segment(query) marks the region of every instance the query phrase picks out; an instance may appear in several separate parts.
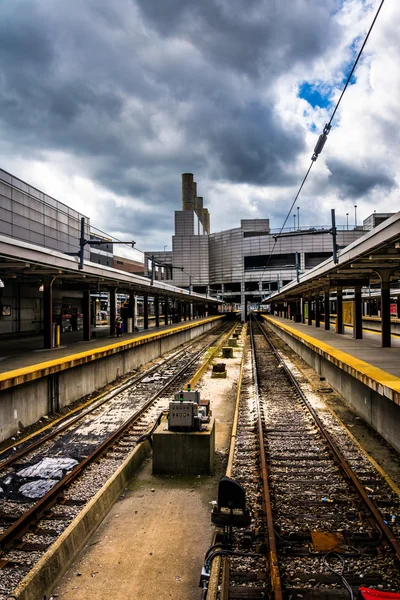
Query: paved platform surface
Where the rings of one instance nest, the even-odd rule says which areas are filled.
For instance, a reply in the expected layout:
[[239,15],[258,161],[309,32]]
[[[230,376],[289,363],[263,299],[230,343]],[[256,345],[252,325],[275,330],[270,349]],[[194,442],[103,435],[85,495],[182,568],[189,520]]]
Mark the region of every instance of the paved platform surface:
[[213,529],[210,516],[212,500],[216,499],[219,479],[224,472],[229,445],[236,393],[234,382],[238,379],[240,365],[240,354],[236,353],[236,357],[228,362],[228,379],[211,379],[209,369],[199,385],[202,397],[211,399],[213,415],[216,420],[217,471],[213,477],[156,476],[152,474],[151,459],[147,461],[111,510],[83,551],[61,581],[53,596],[61,600],[107,600],[111,598],[127,600],[200,600],[202,591],[198,586],[205,553],[211,542]]
[[300,323],[294,323],[293,321],[275,316],[267,315],[276,322],[287,326],[301,334],[304,334],[332,347],[348,354],[390,374],[400,378],[400,341],[398,337],[392,336],[392,348],[381,348],[380,332],[375,332],[363,330],[364,339],[360,340],[352,339],[352,327],[346,327],[345,334],[336,334],[332,326],[331,331],[327,331],[323,328],[316,328],[314,325],[310,326]]
[[[111,343],[124,340],[128,341],[137,337],[156,331],[160,332],[177,327],[180,323],[176,323],[166,326],[162,326],[158,328],[151,327],[147,330],[142,329],[137,332],[130,334],[124,333],[122,338],[117,338],[117,335],[110,336],[109,327],[95,327],[96,336],[89,341],[82,341],[83,331],[65,332],[62,336],[61,346],[50,350],[42,350],[43,338],[38,336],[28,337],[23,339],[3,340],[0,343],[0,373],[6,373],[10,371],[42,363],[59,358],[70,356],[80,352],[100,348]],[[180,322],[182,325],[190,323],[189,320]],[[192,322],[203,320],[199,318]]]

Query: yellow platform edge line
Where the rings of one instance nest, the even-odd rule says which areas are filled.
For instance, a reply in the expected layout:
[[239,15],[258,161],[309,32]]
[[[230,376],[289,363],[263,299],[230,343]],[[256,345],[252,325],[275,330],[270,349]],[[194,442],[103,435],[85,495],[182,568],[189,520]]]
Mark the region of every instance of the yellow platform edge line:
[[[286,331],[295,337],[306,342],[317,350],[321,351],[341,362],[346,364],[364,377],[367,377],[376,382],[383,387],[389,388],[395,392],[400,394],[400,378],[368,363],[349,354],[333,347],[326,343],[293,328],[277,320],[270,316],[262,315],[264,320],[268,321]],[[383,394],[387,397],[387,393]]]
[[[121,382],[120,381],[117,385],[108,390],[104,391],[62,415],[63,416],[58,417],[37,430],[15,442],[9,446],[0,450],[0,457],[12,448],[16,447],[37,436],[58,424],[59,422],[67,419],[76,413],[82,411],[90,405],[95,403],[100,400],[105,396],[121,386]],[[129,377],[122,382],[122,386],[137,375],[136,374],[132,377]]]
[[95,360],[96,356],[124,347],[125,350],[138,345],[145,340],[157,339],[168,336],[179,331],[184,331],[208,322],[223,318],[226,315],[217,315],[182,324],[170,329],[159,331],[159,330],[127,340],[106,345],[81,352],[40,363],[35,364],[5,372],[0,374],[0,382],[30,374],[38,373],[41,371],[55,367],[64,365],[69,362],[73,362],[81,360],[91,356],[91,360]]

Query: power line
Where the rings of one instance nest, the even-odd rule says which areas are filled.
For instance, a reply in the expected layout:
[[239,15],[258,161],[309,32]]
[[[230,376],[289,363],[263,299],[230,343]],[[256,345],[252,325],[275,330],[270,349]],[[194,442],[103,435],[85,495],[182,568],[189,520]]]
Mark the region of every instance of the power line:
[[331,125],[332,121],[341,102],[343,96],[347,88],[353,74],[363,51],[367,41],[373,28],[385,0],[381,0],[381,2],[369,29],[362,45],[348,77],[346,83],[344,87],[337,103],[332,114],[328,124]]
[[331,129],[332,123],[345,92],[349,84],[372,30],[385,0],[382,0],[379,6],[361,47],[338,100],[328,122],[325,126],[322,133],[319,137],[312,156],[310,165],[306,173],[288,212],[281,228],[279,232],[275,238],[273,247],[269,254],[266,265],[264,267],[261,277],[261,282],[265,271],[268,266],[272,255],[277,243],[277,240],[286,224],[306,181],[313,165],[322,151],[327,140],[327,137]]
[[312,161],[307,171],[299,188],[285,219],[281,228],[278,234],[274,238],[274,244],[267,259],[267,263],[264,267],[261,278],[261,281],[266,268],[268,267],[270,260],[277,243],[278,238],[282,232],[290,215],[297,200],[301,192],[304,185],[313,165],[314,165],[314,161]]

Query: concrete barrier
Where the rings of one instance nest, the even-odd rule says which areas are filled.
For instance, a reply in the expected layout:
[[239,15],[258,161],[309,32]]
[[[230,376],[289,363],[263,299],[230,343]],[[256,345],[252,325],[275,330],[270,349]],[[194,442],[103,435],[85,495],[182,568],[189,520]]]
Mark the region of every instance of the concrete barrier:
[[132,477],[139,468],[146,457],[150,456],[151,452],[150,442],[146,441],[136,446],[125,461],[67,528],[26,576],[9,597],[9,600],[36,600],[50,597],[54,588],[102,521]]
[[115,381],[120,377],[176,348],[213,328],[224,317],[218,316],[183,324],[174,328],[146,334],[128,341],[109,344],[103,347],[9,372],[0,375],[0,432],[0,442],[14,435],[22,426],[26,427],[36,422],[45,415],[58,410],[92,393],[102,387]]

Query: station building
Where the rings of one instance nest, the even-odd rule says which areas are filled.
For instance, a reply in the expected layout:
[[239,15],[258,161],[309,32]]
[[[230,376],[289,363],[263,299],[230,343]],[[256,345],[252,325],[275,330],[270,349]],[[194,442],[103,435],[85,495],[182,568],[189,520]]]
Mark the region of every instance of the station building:
[[[135,328],[135,318],[141,316],[144,330],[149,327],[149,316],[159,326],[161,313],[167,322],[198,315],[214,310],[219,301],[214,298],[201,298],[195,293],[190,295],[168,283],[152,282],[143,277],[143,264],[114,254],[115,243],[107,236],[91,230],[90,219],[4,170],[0,169],[0,308],[0,340],[43,334],[45,349],[61,344],[56,332],[82,331],[83,340],[90,340],[93,328],[100,324],[109,326],[111,336],[114,332],[116,315],[120,313],[124,320]],[[82,266],[78,257],[82,236],[84,240]],[[120,308],[123,302],[127,305],[123,317]]]
[[[218,232],[210,233],[210,214],[203,204],[203,197],[197,195],[197,186],[192,173],[184,173],[182,177],[182,209],[175,211],[175,227],[171,251],[150,251],[145,254],[145,271],[148,275],[153,268],[155,279],[170,280],[175,285],[201,293],[215,293],[229,305],[246,307],[248,303],[257,304],[274,292],[296,278],[296,253],[299,254],[299,272],[304,273],[332,256],[333,240],[330,232],[331,226],[292,226],[282,231],[271,229],[269,219],[241,219],[239,227]],[[363,225],[350,228],[346,226],[337,227],[337,245],[342,249],[361,237],[391,215],[374,213],[364,221]]]

